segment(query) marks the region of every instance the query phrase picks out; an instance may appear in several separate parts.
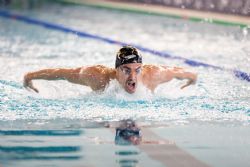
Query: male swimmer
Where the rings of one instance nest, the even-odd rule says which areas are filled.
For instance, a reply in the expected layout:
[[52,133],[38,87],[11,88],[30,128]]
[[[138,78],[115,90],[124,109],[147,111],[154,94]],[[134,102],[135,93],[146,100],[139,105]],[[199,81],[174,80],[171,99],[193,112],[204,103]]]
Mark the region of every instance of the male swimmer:
[[153,92],[158,85],[169,81],[175,78],[180,80],[184,79],[188,80],[186,84],[181,87],[182,89],[196,82],[197,76],[196,74],[185,70],[182,68],[175,67],[171,68],[166,66],[146,65],[142,65],[142,58],[137,49],[131,46],[124,46],[117,52],[116,59],[115,68],[111,68],[101,65],[88,66],[70,69],[59,68],[53,69],[45,69],[34,72],[27,73],[24,77],[24,87],[29,88],[33,90],[38,93],[39,92],[37,88],[33,86],[32,80],[42,79],[47,80],[54,80],[63,79],[68,81],[72,83],[88,86],[95,91],[103,91],[108,84],[112,80],[117,80],[122,87],[127,92],[131,94],[135,92],[137,88],[138,83],[141,82],[142,84]]

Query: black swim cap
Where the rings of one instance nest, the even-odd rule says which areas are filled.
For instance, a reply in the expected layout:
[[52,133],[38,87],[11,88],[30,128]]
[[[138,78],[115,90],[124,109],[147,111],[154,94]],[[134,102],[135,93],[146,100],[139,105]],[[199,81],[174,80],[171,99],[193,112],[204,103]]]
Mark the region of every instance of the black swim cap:
[[136,48],[131,46],[123,46],[118,52],[116,56],[116,59],[115,68],[119,67],[120,65],[134,63],[142,63],[142,58],[139,54]]

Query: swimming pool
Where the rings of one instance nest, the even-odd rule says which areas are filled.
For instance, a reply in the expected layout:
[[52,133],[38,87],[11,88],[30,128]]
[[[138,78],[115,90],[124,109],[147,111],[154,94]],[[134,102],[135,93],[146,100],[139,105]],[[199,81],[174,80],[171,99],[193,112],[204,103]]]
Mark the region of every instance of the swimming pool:
[[[83,86],[70,84],[64,81],[33,81],[40,91],[39,95],[22,88],[23,75],[27,72],[44,68],[64,67],[68,68],[96,64],[103,64],[114,68],[115,53],[120,46],[91,38],[81,38],[75,34],[66,33],[27,23],[0,17],[0,63],[1,67],[0,76],[0,123],[1,129],[0,164],[4,166],[70,166],[162,166],[166,165],[163,161],[156,158],[145,148],[147,144],[139,146],[122,146],[114,144],[114,128],[106,128],[103,124],[131,118],[137,121],[138,125],[150,131],[151,135],[144,135],[144,140],[150,140],[150,136],[159,136],[152,141],[169,140],[180,148],[200,161],[210,166],[250,166],[248,161],[250,145],[249,139],[250,88],[249,83],[236,77],[229,71],[203,67],[195,67],[189,66],[179,59],[169,59],[142,51],[145,64],[160,64],[185,67],[198,72],[199,79],[196,85],[183,90],[178,89],[184,83],[176,80],[158,87],[154,95],[142,87],[133,95],[128,95],[120,89],[116,82],[112,82],[103,94],[93,93],[90,89]],[[52,23],[91,34],[141,46],[172,55],[202,62],[228,69],[238,69],[249,72],[250,52],[250,38],[248,30],[235,27],[228,27],[204,23],[195,23],[184,20],[178,20],[157,16],[134,14],[126,12],[92,8],[83,6],[68,6],[56,4],[50,4],[34,10],[12,10],[11,12]]]

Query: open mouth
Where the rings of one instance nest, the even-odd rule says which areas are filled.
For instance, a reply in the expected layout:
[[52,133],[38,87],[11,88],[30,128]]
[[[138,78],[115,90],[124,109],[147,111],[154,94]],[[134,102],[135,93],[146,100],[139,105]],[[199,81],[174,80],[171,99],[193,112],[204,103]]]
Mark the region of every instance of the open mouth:
[[127,85],[127,87],[129,91],[130,92],[134,92],[136,87],[136,83],[133,81],[128,81],[126,87]]

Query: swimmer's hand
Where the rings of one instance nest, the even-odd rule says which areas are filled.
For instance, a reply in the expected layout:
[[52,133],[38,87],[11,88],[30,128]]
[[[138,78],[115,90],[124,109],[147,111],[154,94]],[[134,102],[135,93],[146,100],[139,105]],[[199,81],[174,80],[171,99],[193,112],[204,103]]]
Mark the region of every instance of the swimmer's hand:
[[183,89],[188,86],[196,83],[197,78],[197,74],[194,74],[190,75],[186,84],[181,87],[181,89]]
[[24,77],[23,85],[27,90],[28,88],[33,90],[37,93],[39,93],[38,89],[34,87],[32,81],[29,77],[29,74],[26,74]]

